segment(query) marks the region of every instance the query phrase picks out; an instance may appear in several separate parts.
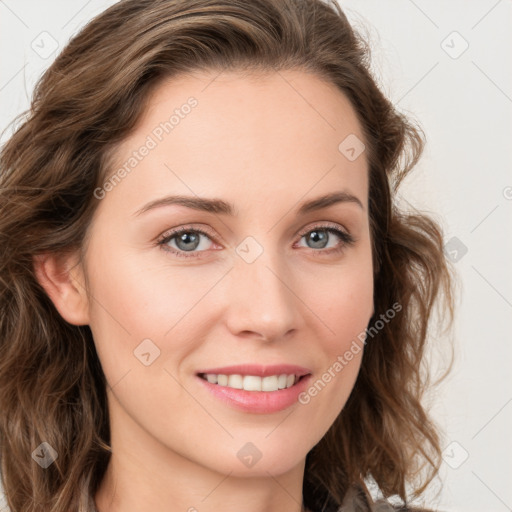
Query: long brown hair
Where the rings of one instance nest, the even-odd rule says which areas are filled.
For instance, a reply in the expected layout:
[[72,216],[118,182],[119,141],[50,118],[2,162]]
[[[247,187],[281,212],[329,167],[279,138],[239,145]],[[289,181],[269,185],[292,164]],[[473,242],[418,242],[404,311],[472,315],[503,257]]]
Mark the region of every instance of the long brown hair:
[[[374,323],[395,304],[401,304],[401,312],[379,329],[365,347],[361,369],[349,400],[325,436],[307,455],[303,489],[305,505],[314,510],[336,510],[354,485],[364,489],[365,479],[373,478],[385,497],[397,496],[403,500],[420,495],[438,471],[441,460],[440,433],[420,402],[430,383],[424,355],[436,304],[443,304],[443,318],[452,325],[454,272],[443,252],[443,235],[439,222],[423,212],[401,210],[395,202],[398,186],[419,158],[425,141],[421,128],[399,113],[382,93],[371,75],[368,44],[353,30],[338,4],[315,0],[122,0],[91,21],[73,38],[37,83],[30,108],[0,154],[0,447],[2,481],[10,511],[93,512],[93,497],[110,459],[110,437],[105,381],[89,327],[72,325],[63,320],[35,278],[33,255],[83,249],[87,230],[98,201],[94,193],[111,171],[108,156],[136,125],[154,88],[163,80],[193,70],[305,70],[335,84],[350,101],[363,128],[369,169],[369,208],[374,266]],[[59,457],[44,471],[30,455],[44,441],[56,450]]]

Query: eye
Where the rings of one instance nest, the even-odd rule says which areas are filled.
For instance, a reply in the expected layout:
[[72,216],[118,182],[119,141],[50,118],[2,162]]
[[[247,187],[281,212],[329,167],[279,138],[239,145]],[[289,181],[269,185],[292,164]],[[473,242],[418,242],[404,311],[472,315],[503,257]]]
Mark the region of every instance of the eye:
[[[206,231],[198,228],[190,227],[183,227],[171,231],[164,234],[157,244],[167,251],[179,257],[198,257],[198,253],[204,252],[208,250],[208,241],[205,245],[201,239],[203,237],[212,243],[213,236]],[[350,233],[346,232],[341,229],[330,224],[323,224],[300,233],[301,239],[305,238],[310,243],[314,253],[320,255],[328,255],[334,253],[339,253],[347,247],[354,244],[356,240]],[[326,247],[329,241],[331,242],[332,235],[342,241],[334,247]]]
[[[170,232],[163,235],[164,237],[157,244],[163,247],[163,249],[180,257],[195,257],[196,253],[193,252],[201,246],[201,237],[204,237],[211,241],[210,235],[207,232],[197,228],[190,228],[184,227]],[[176,247],[169,246],[172,241]],[[202,247],[204,251],[204,243]]]
[[[344,250],[346,247],[354,244],[356,240],[351,234],[338,228],[330,224],[324,224],[313,227],[313,229],[309,228],[309,230],[301,233],[301,239],[304,238],[311,244],[309,247],[315,249],[325,249],[327,250],[315,250],[314,253],[320,255],[329,255],[333,253],[338,253]],[[332,235],[341,240],[341,243],[326,249],[327,243],[331,241]]]

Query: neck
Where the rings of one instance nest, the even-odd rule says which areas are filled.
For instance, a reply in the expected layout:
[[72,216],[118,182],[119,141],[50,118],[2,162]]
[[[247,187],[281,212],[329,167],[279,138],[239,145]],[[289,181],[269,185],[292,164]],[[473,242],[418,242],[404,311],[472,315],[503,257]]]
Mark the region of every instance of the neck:
[[[226,439],[220,434],[211,437],[218,454],[218,445],[224,441],[226,457],[208,458],[208,454],[202,454],[201,461],[193,460],[191,455],[196,453],[195,447],[187,445],[186,439],[180,433],[181,445],[176,444],[180,451],[172,450],[144,431],[137,423],[126,417],[121,417],[122,421],[114,421],[111,425],[111,439],[112,455],[105,475],[94,498],[98,512],[139,512],[146,509],[155,512],[238,512],[242,509],[246,512],[308,512],[302,505],[302,491],[305,463],[305,458],[290,468],[279,472],[280,459],[266,446],[264,438],[253,441],[263,455],[252,467],[246,467],[236,455],[244,443],[239,440]],[[115,397],[108,405],[116,408]],[[119,419],[123,412],[118,410],[115,417]]]

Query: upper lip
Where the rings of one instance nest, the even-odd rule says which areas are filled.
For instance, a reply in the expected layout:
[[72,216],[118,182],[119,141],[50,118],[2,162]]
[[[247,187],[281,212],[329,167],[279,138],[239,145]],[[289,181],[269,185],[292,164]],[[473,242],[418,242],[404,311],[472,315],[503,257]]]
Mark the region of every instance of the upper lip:
[[216,374],[231,375],[235,374],[257,376],[263,377],[268,376],[286,374],[288,375],[293,374],[299,376],[309,375],[312,372],[308,369],[300,366],[287,364],[271,365],[240,364],[224,367],[219,367],[200,370],[196,374]]

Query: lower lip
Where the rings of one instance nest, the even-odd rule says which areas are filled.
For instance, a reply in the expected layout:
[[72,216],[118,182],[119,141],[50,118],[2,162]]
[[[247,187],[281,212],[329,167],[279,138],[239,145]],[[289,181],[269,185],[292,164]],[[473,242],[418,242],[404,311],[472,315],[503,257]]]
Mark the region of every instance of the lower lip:
[[313,375],[309,374],[289,388],[269,392],[249,391],[241,389],[236,389],[211,383],[198,376],[196,377],[206,388],[211,393],[225,403],[234,408],[245,412],[267,414],[280,411],[292,406],[294,403],[298,403],[298,397],[307,387],[310,379]]

